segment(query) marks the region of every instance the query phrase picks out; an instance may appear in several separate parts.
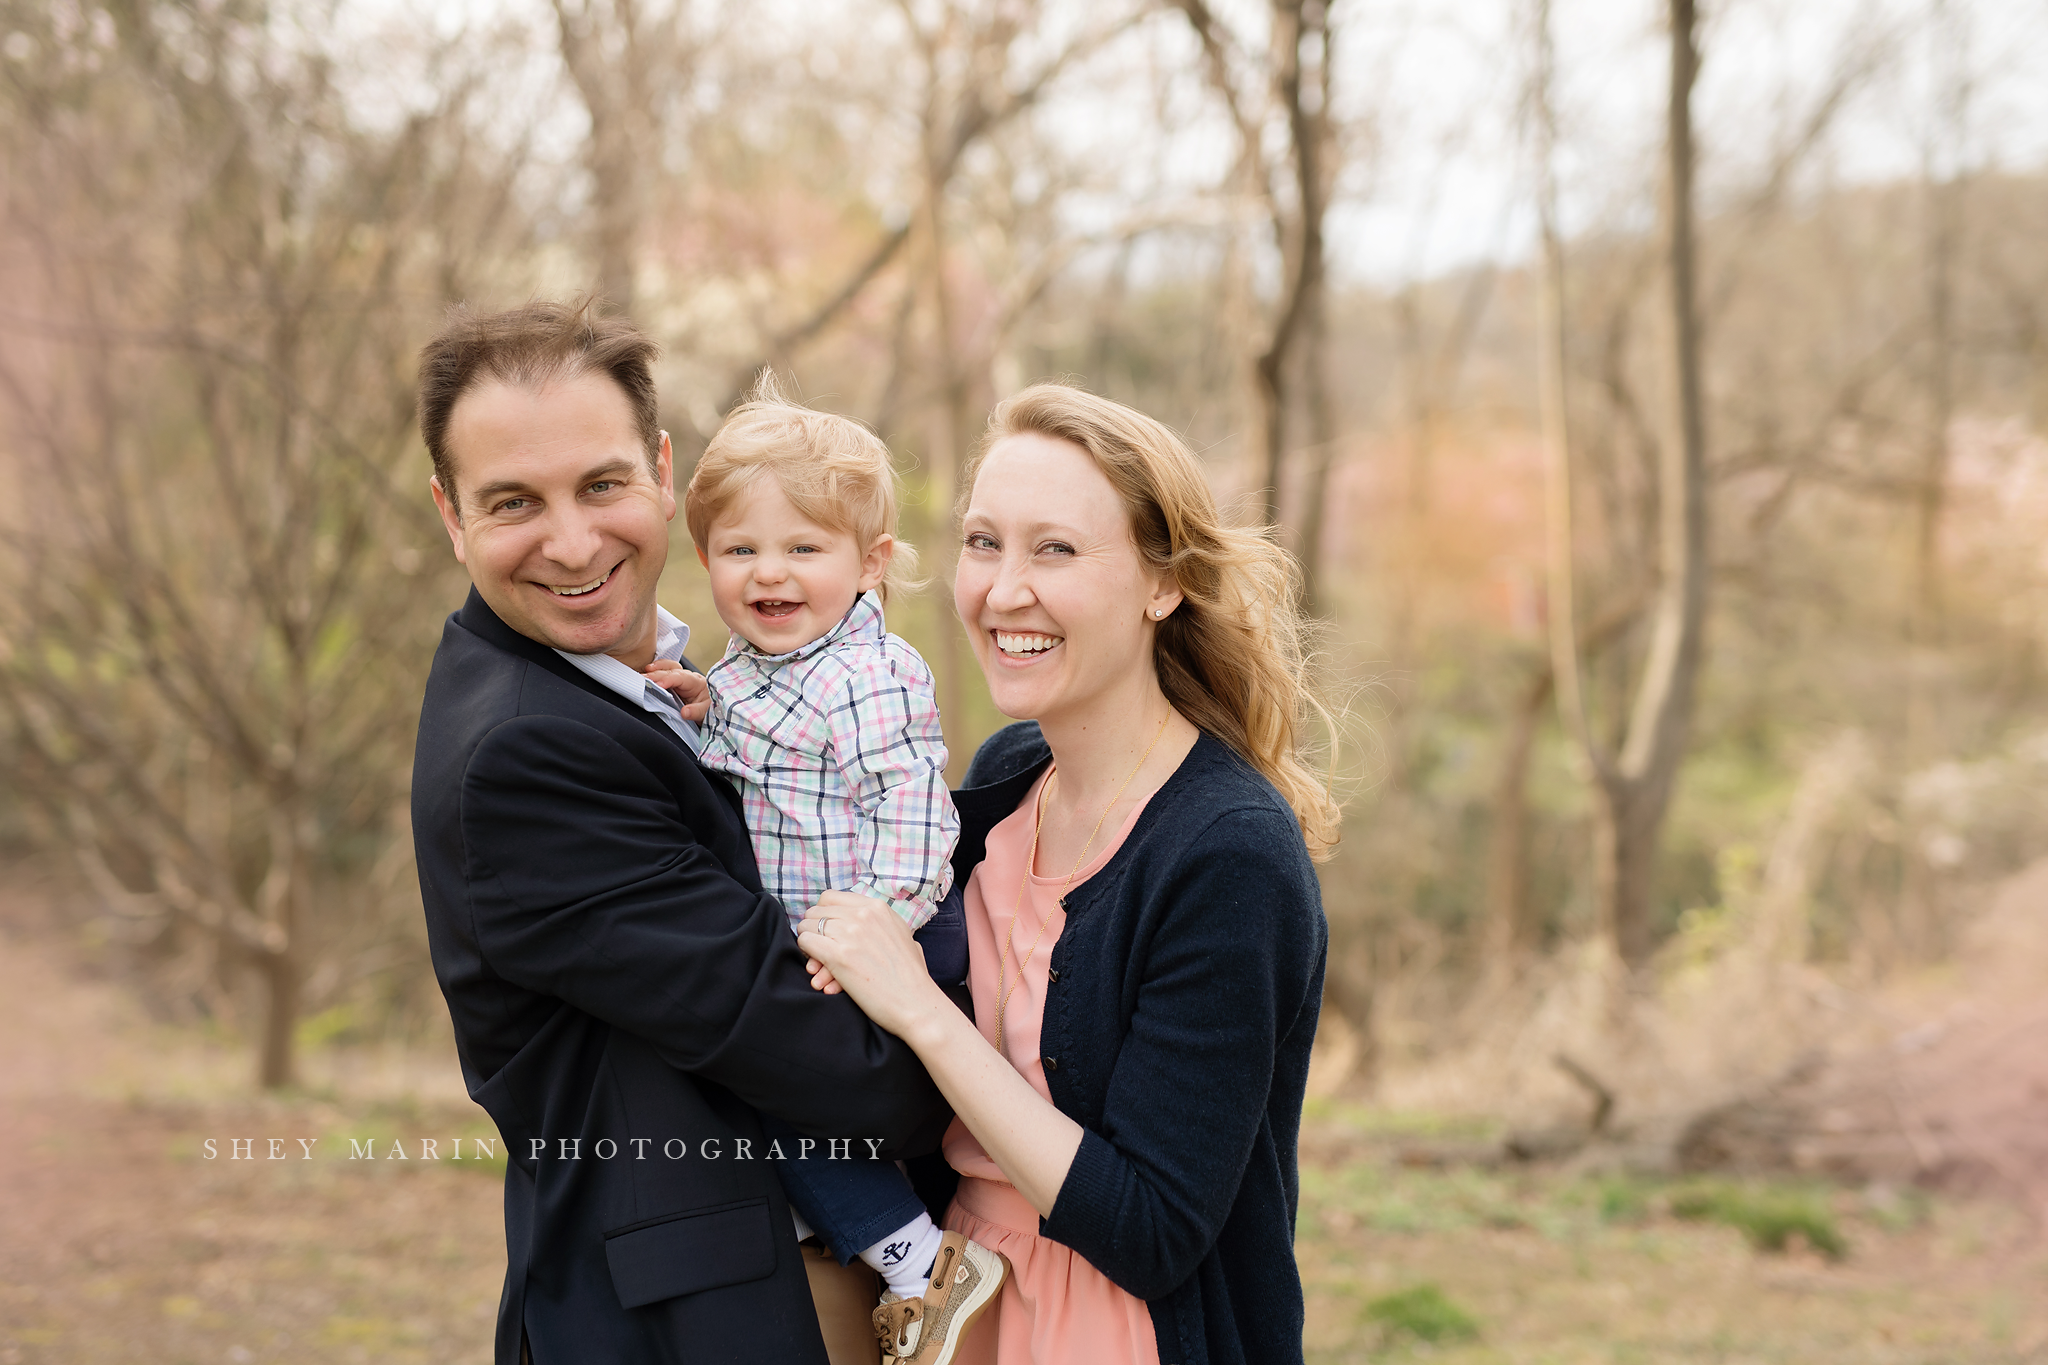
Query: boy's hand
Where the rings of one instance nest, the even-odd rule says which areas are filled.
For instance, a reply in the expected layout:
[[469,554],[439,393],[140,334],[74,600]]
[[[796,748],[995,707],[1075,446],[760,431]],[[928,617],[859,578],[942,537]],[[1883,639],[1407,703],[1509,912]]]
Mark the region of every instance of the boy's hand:
[[645,676],[675,697],[680,704],[683,717],[695,723],[701,723],[709,712],[710,694],[707,679],[676,661],[658,659],[643,672]]
[[843,993],[843,989],[829,969],[816,959],[807,959],[806,969],[810,974],[810,983],[813,989],[829,994]]

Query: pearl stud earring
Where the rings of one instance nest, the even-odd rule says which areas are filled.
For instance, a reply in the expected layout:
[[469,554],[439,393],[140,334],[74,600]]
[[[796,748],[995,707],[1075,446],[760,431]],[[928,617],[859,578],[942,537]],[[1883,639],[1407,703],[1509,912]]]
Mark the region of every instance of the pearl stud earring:
[[1152,614],[1155,619],[1162,619],[1164,614],[1163,610],[1154,608]]

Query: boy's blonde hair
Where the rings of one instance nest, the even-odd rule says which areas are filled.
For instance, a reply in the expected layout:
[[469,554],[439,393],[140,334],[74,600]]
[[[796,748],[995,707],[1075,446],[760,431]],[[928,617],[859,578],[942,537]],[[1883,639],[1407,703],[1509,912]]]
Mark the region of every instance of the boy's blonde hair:
[[[699,552],[707,551],[709,529],[763,473],[774,478],[796,509],[818,525],[854,536],[862,553],[878,535],[895,533],[898,515],[896,479],[888,448],[869,428],[853,419],[812,409],[783,398],[771,374],[764,373],[742,404],[730,413],[701,456],[684,494],[685,523]],[[917,588],[915,548],[898,539],[878,595],[886,602],[890,588],[908,592]]]

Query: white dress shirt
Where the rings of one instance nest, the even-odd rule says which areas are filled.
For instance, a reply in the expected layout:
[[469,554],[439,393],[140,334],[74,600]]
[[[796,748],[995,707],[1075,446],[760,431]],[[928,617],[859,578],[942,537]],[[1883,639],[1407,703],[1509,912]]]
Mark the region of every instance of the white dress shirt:
[[[696,754],[702,749],[702,739],[697,725],[683,717],[677,699],[635,669],[604,653],[582,655],[556,650],[561,657],[601,685],[635,705],[662,718]],[[690,627],[657,604],[656,659],[680,660],[689,638]]]

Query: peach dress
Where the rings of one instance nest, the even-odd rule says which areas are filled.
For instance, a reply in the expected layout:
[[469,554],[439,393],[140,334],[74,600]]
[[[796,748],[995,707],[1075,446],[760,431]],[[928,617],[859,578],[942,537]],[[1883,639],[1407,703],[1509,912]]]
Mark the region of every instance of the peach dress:
[[[966,1338],[955,1357],[959,1365],[1158,1365],[1155,1330],[1146,1304],[1113,1283],[1077,1252],[1038,1234],[1038,1212],[1012,1185],[958,1118],[943,1139],[945,1156],[963,1178],[944,1225],[1008,1256],[1013,1272],[997,1300]],[[1019,808],[988,833],[986,853],[963,892],[970,951],[970,982],[978,1028],[995,1045],[998,971],[1033,836],[1042,777]],[[1040,1034],[1051,956],[1066,916],[1059,903],[1067,876],[1032,875],[1011,946],[1003,1051],[1041,1097],[1051,1100],[1040,1056]],[[1145,803],[1141,803],[1072,879],[1076,887],[1101,868],[1123,843]],[[1019,977],[1018,962],[1028,952],[1042,922],[1046,930]]]

